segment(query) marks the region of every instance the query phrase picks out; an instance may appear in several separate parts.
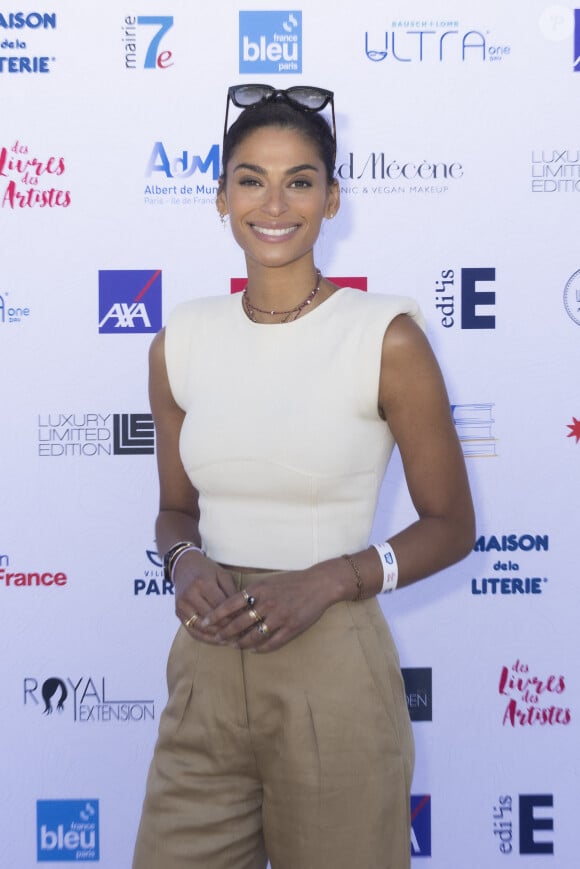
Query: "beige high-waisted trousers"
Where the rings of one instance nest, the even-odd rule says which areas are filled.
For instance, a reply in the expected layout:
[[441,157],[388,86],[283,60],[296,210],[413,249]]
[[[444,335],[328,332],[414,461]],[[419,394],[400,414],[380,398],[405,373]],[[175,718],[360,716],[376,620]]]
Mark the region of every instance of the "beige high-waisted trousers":
[[[410,789],[414,758],[413,739],[396,649],[377,600],[333,604],[316,624],[276,652],[258,654],[197,642],[181,627],[176,635],[167,664],[169,701],[162,715],[135,851],[133,869],[264,869],[269,858],[273,869],[407,869],[410,865]],[[259,576],[234,573],[237,585],[248,585]]]

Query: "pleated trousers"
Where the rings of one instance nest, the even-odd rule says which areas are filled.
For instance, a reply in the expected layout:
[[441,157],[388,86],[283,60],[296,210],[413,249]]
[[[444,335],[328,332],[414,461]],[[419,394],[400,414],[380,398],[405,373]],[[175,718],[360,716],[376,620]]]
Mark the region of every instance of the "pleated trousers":
[[[407,869],[410,865],[410,791],[414,759],[413,739],[397,652],[377,600],[333,604],[315,625],[276,652],[258,654],[199,642],[180,627],[171,648],[167,669],[169,699],[161,718],[134,855],[133,869],[265,869],[269,859],[272,869]],[[253,579],[276,581],[276,575],[234,573],[238,586],[251,585]]]

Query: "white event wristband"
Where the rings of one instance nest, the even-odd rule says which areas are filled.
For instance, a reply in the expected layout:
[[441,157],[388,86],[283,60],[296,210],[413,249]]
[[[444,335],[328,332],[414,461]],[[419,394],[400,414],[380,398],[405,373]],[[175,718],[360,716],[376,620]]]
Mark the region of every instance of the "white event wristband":
[[383,583],[381,593],[387,593],[391,592],[396,588],[398,580],[398,566],[395,554],[392,548],[388,542],[372,544],[379,554],[383,571]]

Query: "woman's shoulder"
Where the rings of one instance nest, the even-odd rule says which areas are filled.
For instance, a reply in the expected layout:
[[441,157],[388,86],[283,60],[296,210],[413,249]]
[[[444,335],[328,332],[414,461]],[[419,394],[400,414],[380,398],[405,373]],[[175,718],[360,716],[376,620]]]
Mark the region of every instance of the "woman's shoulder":
[[424,323],[424,318],[417,300],[410,296],[390,293],[366,292],[351,288],[344,288],[343,295],[345,302],[345,309],[360,316],[366,316],[371,319],[378,317],[382,323],[388,323],[397,316],[405,313],[415,320],[423,327]]

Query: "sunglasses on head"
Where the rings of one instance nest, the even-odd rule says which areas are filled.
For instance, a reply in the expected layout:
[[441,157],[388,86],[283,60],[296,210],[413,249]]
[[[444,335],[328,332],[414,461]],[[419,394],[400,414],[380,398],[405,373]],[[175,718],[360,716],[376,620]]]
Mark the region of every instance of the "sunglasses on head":
[[333,92],[322,88],[310,86],[295,86],[285,89],[278,89],[272,86],[264,84],[242,84],[229,87],[227,97],[224,130],[224,140],[228,129],[228,116],[230,100],[237,107],[243,109],[252,108],[271,101],[282,100],[301,110],[309,112],[320,112],[330,103],[331,109],[333,138],[336,144],[336,128],[334,108]]

